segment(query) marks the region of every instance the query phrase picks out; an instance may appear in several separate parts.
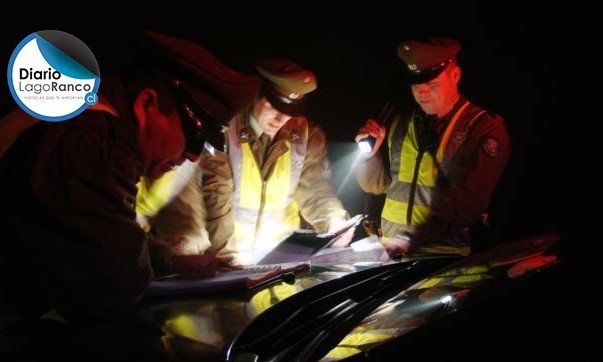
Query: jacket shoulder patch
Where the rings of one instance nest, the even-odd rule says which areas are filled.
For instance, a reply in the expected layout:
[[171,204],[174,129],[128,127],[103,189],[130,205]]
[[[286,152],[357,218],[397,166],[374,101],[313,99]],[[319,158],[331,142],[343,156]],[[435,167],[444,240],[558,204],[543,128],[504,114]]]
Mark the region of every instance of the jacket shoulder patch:
[[483,150],[488,156],[493,157],[497,157],[499,153],[499,144],[498,142],[495,138],[491,137],[487,137],[482,141],[481,145]]

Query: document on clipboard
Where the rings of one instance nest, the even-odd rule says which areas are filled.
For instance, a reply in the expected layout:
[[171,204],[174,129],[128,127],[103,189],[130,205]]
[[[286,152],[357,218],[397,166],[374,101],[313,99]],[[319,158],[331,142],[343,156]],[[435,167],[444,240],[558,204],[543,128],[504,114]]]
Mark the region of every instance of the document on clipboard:
[[309,260],[311,256],[323,249],[330,247],[337,239],[340,236],[352,228],[357,226],[365,219],[366,215],[360,214],[349,219],[336,230],[328,233],[317,233],[306,230],[300,230],[293,233],[255,264],[258,265],[304,262]]

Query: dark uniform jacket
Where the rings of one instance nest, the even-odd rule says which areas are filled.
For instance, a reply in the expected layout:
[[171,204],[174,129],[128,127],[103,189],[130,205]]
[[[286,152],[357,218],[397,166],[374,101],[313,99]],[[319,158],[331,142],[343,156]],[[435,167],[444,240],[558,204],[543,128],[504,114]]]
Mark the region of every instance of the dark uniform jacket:
[[0,306],[4,315],[14,319],[20,312],[33,316],[54,309],[69,319],[100,317],[127,309],[139,300],[152,275],[147,245],[147,236],[135,221],[135,202],[136,188],[142,169],[135,133],[135,123],[126,104],[120,104],[119,99],[126,99],[124,93],[109,100],[119,113],[120,119],[106,112],[88,110],[73,119],[57,123],[40,122],[23,132],[0,160]]
[[[435,155],[438,148],[442,146],[444,134],[454,115],[459,110],[458,120],[447,141],[443,158],[437,165],[437,177],[435,186],[427,197],[429,211],[425,220],[419,224],[401,224],[382,219],[383,237],[394,238],[404,236],[411,240],[411,253],[424,253],[467,254],[470,250],[469,227],[476,223],[487,209],[492,194],[510,156],[511,143],[502,117],[486,111],[461,97],[451,112],[440,119],[427,117],[419,110],[414,112],[402,111],[396,116],[399,121],[392,135],[390,131],[391,143],[388,157],[379,152],[372,158],[360,163],[356,170],[356,177],[363,190],[375,194],[386,193],[389,199],[405,199],[414,198],[416,208],[419,203],[418,187],[400,187],[395,185],[399,173],[400,153],[408,125],[412,118],[419,137],[412,147],[417,149],[420,143],[425,141],[429,142],[429,138],[422,128],[429,128],[434,134],[433,144],[428,151]],[[396,194],[412,192],[413,188],[417,194],[413,196]]]

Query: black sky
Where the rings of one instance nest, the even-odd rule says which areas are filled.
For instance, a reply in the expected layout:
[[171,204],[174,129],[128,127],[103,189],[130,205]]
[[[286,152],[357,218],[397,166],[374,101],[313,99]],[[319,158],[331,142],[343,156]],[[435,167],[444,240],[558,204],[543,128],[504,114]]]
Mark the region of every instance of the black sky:
[[[118,62],[140,30],[149,29],[197,40],[229,65],[242,72],[252,72],[255,57],[270,55],[289,57],[316,72],[320,86],[310,100],[309,115],[323,125],[329,136],[335,183],[343,190],[342,199],[351,212],[362,212],[362,194],[353,179],[343,180],[350,166],[338,161],[355,147],[351,142],[356,131],[369,116],[376,116],[385,100],[400,86],[401,62],[396,55],[396,45],[403,40],[437,35],[455,37],[464,44],[459,60],[463,69],[462,90],[473,101],[500,114],[505,118],[513,143],[513,155],[492,202],[495,227],[504,237],[555,229],[572,232],[583,223],[578,202],[597,186],[588,183],[588,163],[584,162],[590,154],[589,128],[576,132],[577,125],[602,120],[600,108],[603,99],[599,90],[597,58],[590,54],[596,50],[594,12],[575,2],[556,5],[533,5],[530,10],[523,8],[524,3],[454,2],[425,2],[420,4],[389,1],[368,1],[356,6],[314,1],[267,2],[239,5],[229,2],[211,4],[202,2],[190,7],[171,0],[161,9],[148,4],[127,15],[117,8],[103,9],[77,17],[55,16],[40,16],[36,19],[21,19],[14,25],[3,24],[0,52],[0,64],[6,69],[10,55],[20,40],[35,31],[53,29],[69,32],[87,44],[96,56],[102,72]],[[6,85],[0,88],[2,111],[14,105]]]

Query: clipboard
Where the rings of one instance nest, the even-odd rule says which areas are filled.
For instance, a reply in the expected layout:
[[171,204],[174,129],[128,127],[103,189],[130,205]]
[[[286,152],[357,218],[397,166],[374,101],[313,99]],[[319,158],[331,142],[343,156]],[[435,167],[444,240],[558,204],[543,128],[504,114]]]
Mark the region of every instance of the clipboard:
[[268,264],[299,263],[308,261],[312,255],[323,249],[330,247],[337,239],[340,236],[349,230],[359,225],[367,216],[363,214],[359,214],[349,219],[338,229],[329,233],[318,233],[307,230],[299,230],[294,232],[280,243],[255,264],[258,265]]
[[147,288],[145,292],[145,298],[181,295],[189,295],[222,292],[244,292],[270,284],[282,281],[289,283],[293,282],[296,274],[309,270],[309,264],[281,264],[279,265],[251,266],[238,270],[231,270],[218,273],[216,277],[201,279],[181,279],[176,275],[166,278],[153,280]]

